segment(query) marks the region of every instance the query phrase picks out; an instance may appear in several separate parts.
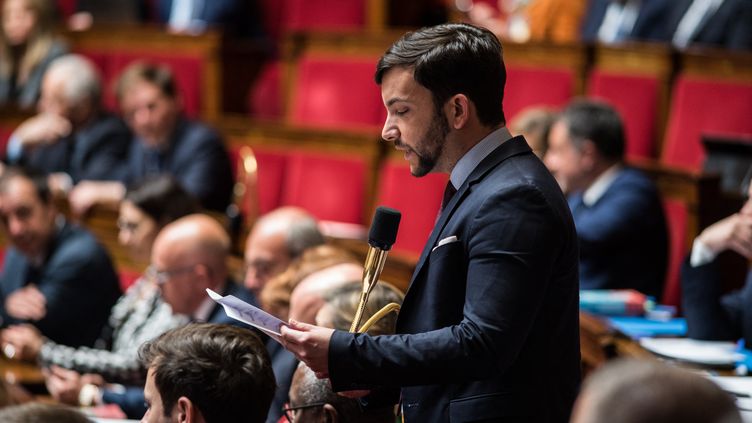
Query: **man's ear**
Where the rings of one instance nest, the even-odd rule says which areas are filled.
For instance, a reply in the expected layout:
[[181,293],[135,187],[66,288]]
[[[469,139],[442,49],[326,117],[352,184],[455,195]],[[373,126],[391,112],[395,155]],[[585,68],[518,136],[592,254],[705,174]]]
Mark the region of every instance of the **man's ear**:
[[177,401],[174,407],[173,406],[172,414],[176,421],[180,423],[193,423],[200,422],[200,413],[198,409],[193,405],[191,400],[184,396],[181,396]]
[[323,407],[323,415],[325,423],[338,423],[339,419],[337,410],[332,405],[327,403]]
[[464,128],[469,119],[470,111],[470,100],[463,94],[456,94],[450,98],[446,104],[446,111],[448,115],[448,122],[451,128],[456,130]]
[[599,154],[594,142],[587,139],[582,142],[580,150],[581,156],[581,163],[583,167],[583,170],[590,171],[594,168],[599,158]]

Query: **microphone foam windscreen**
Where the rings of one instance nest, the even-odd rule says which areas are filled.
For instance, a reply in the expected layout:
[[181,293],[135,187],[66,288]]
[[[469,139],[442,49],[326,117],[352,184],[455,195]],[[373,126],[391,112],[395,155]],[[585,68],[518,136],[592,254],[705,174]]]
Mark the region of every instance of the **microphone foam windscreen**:
[[369,232],[369,244],[374,247],[384,250],[389,250],[395,241],[401,217],[401,213],[397,210],[383,206],[379,206],[376,210]]

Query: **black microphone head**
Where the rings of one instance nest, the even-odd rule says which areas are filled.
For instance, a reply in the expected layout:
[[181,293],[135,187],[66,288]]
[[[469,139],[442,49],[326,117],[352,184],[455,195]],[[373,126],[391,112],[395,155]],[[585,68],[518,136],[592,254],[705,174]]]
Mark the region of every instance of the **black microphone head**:
[[389,250],[395,241],[401,217],[401,213],[397,210],[383,206],[379,206],[376,210],[373,218],[369,233],[369,245],[382,250]]

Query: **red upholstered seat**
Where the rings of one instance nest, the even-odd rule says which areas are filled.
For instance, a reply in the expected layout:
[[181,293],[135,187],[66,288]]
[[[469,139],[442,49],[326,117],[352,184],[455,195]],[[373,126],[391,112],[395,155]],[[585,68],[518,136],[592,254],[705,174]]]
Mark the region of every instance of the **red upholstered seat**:
[[304,55],[298,63],[291,108],[290,120],[294,123],[326,128],[368,127],[376,129],[381,127],[385,114],[379,88],[374,82],[373,78],[377,57],[340,57],[316,55]]
[[687,247],[687,232],[688,214],[687,205],[679,200],[669,199],[664,199],[664,209],[667,221],[669,234],[669,246],[668,265],[666,281],[664,287],[663,297],[661,303],[679,307],[681,302],[681,294],[680,271],[683,260],[688,252]]
[[284,185],[287,162],[288,158],[286,154],[280,152],[263,150],[256,147],[254,150],[258,166],[258,190],[259,214],[262,215],[271,211],[281,206],[282,200],[282,188]]
[[298,206],[307,210],[319,219],[352,224],[363,224],[368,166],[365,159],[361,157],[296,151],[289,154],[283,184],[282,205]]
[[539,105],[545,105],[555,107],[561,107],[571,99],[574,93],[574,75],[571,70],[561,69],[551,69],[527,67],[509,66],[507,70],[507,79],[504,97],[504,111],[507,121],[511,121],[515,115],[527,107]]
[[656,151],[655,139],[657,108],[659,97],[659,82],[656,77],[646,76],[623,75],[595,70],[590,76],[588,88],[588,95],[606,100],[618,111],[624,122],[626,137],[626,153],[628,158],[653,158],[657,156]]
[[281,78],[281,66],[279,61],[271,61],[266,64],[249,92],[248,105],[249,115],[261,118],[281,118],[283,114],[283,106]]
[[67,18],[71,16],[76,10],[77,4],[77,0],[56,0],[57,10],[62,17]]
[[7,144],[12,133],[15,129],[14,127],[10,127],[0,126],[0,158],[5,158],[6,154]]
[[121,292],[125,293],[129,287],[133,285],[137,279],[141,276],[141,272],[138,272],[134,270],[128,269],[122,269],[118,272],[119,274],[119,279]]
[[201,111],[202,94],[202,59],[198,56],[146,53],[127,51],[117,51],[83,50],[79,52],[92,60],[100,69],[105,84],[104,97],[105,104],[111,109],[116,109],[116,101],[114,93],[109,89],[120,74],[127,66],[136,61],[146,61],[166,65],[171,69],[175,76],[178,91],[181,96],[184,110],[189,117],[198,117]]
[[446,174],[430,174],[420,178],[413,177],[410,172],[408,163],[387,160],[384,164],[379,175],[377,204],[394,208],[402,212],[400,227],[394,247],[394,251],[399,251],[420,254],[428,238],[436,220],[447,179]]
[[662,162],[695,170],[701,169],[705,158],[705,154],[701,144],[702,134],[716,134],[736,136],[741,134],[748,135],[752,134],[752,84],[713,81],[680,76],[674,86],[663,151],[661,158]]
[[366,0],[284,0],[286,4],[286,9],[284,13],[283,29],[288,31],[303,30],[309,30],[364,29],[366,22]]

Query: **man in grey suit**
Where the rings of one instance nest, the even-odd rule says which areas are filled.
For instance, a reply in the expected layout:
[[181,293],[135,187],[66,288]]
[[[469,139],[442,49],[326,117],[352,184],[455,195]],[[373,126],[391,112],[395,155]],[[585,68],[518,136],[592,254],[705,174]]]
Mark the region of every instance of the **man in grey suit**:
[[580,364],[578,329],[578,253],[576,232],[569,209],[559,186],[521,136],[512,138],[505,126],[502,103],[506,75],[498,39],[487,30],[463,24],[446,24],[407,34],[387,51],[377,66],[376,77],[388,112],[382,137],[404,153],[414,177],[440,171],[451,175],[444,205],[416,267],[398,319],[395,335],[373,336],[352,334],[291,321],[282,331],[284,344],[321,377],[329,377],[336,391],[372,390],[363,403],[373,407],[400,399],[405,421],[432,422],[502,421],[507,422],[567,422],[579,386]]

